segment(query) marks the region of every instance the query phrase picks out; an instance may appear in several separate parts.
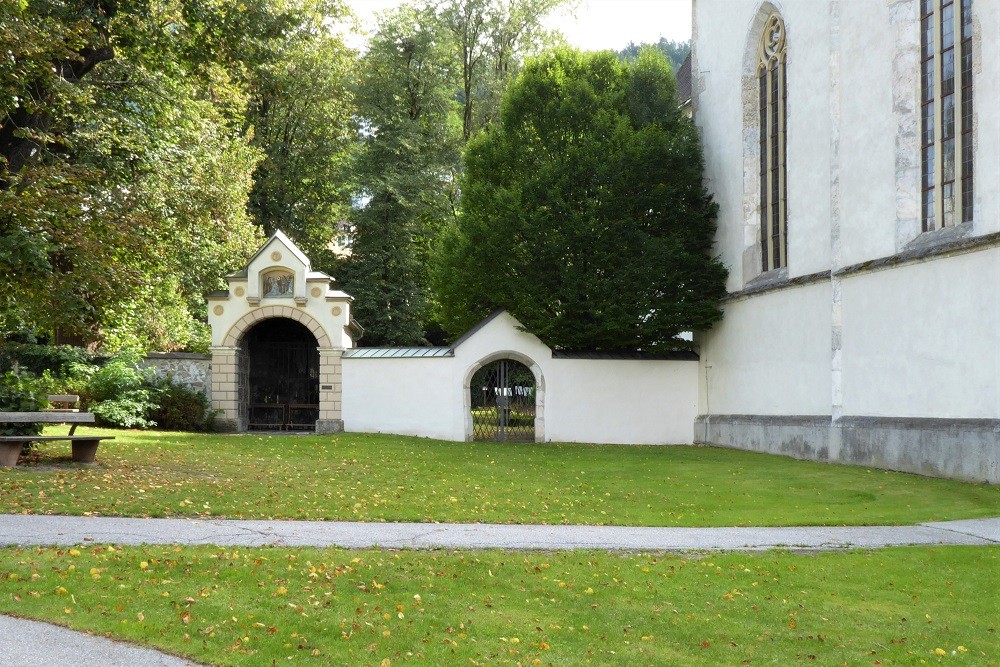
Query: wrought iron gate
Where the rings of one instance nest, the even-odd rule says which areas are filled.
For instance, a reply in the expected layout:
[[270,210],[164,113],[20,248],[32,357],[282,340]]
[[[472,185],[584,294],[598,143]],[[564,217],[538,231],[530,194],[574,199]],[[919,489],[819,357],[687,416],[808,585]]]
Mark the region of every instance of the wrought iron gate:
[[474,440],[489,440],[503,442],[535,442],[535,430],[536,390],[534,376],[530,369],[520,362],[504,359],[485,365],[475,373],[470,385],[473,434]]
[[246,428],[250,430],[313,430],[319,415],[319,357],[314,336],[296,322],[278,319],[263,322],[249,331],[245,341],[248,359],[247,387],[245,407],[247,415]]
[[238,412],[237,417],[237,430],[243,431],[248,429],[249,421],[250,373],[250,359],[245,345],[239,348],[237,352],[237,408]]

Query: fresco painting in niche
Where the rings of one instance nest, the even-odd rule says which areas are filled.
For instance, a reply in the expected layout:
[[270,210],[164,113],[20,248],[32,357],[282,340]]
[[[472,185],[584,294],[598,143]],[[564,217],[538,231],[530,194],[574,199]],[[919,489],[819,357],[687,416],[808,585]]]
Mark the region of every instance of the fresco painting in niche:
[[285,272],[273,272],[263,276],[263,297],[291,297],[293,293],[294,279],[293,274]]

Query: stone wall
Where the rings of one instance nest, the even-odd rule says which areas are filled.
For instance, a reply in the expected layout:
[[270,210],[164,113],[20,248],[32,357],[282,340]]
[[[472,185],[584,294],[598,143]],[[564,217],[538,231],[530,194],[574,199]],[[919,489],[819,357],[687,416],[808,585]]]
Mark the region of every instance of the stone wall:
[[478,369],[501,358],[521,362],[535,378],[534,438],[536,442],[578,442],[608,444],[692,444],[692,424],[697,414],[698,361],[694,353],[678,353],[670,358],[645,358],[633,355],[555,353],[506,311],[492,315],[449,348],[392,349],[360,348],[346,351],[342,359],[343,395],[343,428],[348,432],[377,432],[410,435],[456,441],[471,441],[474,436],[471,383]]
[[849,416],[834,420],[826,416],[714,415],[700,415],[695,422],[695,442],[788,456],[796,458],[864,466],[967,481],[1000,484],[1000,458],[996,454],[996,446],[1000,436],[1000,419],[948,419],[863,417]]
[[157,377],[169,377],[175,383],[203,393],[211,400],[211,356],[206,354],[186,353],[148,353],[142,366],[154,369]]

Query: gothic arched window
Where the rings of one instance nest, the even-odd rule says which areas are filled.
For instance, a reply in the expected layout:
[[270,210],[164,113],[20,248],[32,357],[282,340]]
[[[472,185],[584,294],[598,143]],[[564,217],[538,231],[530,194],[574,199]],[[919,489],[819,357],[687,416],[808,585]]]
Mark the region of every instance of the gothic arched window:
[[786,40],[784,23],[779,15],[773,13],[765,24],[759,47],[757,75],[759,83],[760,161],[760,233],[763,272],[787,266],[787,228],[786,195],[787,191],[786,144]]
[[929,231],[971,221],[973,209],[973,156],[972,23],[971,0],[921,0],[921,93],[922,209],[923,231]]

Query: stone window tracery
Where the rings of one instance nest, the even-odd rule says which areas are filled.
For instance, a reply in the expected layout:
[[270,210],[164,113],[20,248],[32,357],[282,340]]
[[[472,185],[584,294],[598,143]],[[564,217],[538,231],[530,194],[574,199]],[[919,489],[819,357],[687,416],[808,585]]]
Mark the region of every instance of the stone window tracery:
[[759,46],[757,76],[759,85],[760,161],[760,237],[762,256],[762,271],[768,271],[787,266],[787,220],[786,199],[787,191],[786,144],[786,37],[784,24],[779,14],[772,14],[765,23]]
[[971,221],[973,212],[973,159],[972,0],[920,0],[921,58],[921,200],[923,231],[930,231]]

